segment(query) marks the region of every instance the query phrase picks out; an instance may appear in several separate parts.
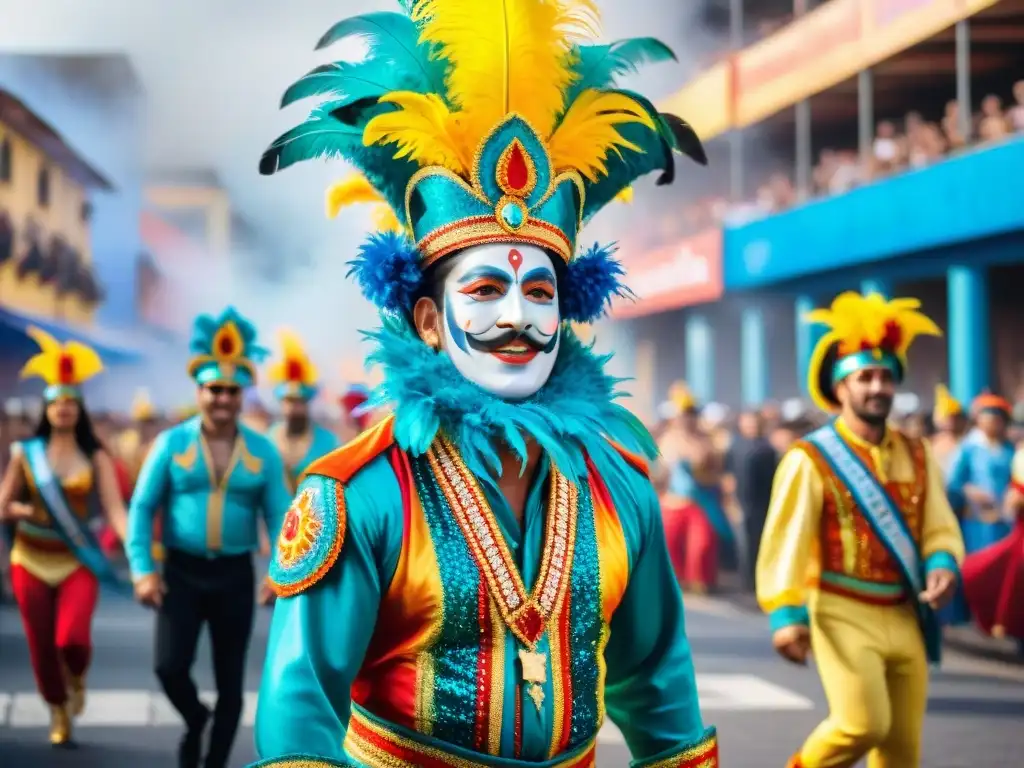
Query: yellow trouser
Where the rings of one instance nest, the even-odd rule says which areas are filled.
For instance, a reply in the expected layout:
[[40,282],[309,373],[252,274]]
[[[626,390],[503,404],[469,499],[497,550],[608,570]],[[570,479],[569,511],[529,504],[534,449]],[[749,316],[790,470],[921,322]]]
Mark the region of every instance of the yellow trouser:
[[821,591],[815,595],[810,604],[812,650],[829,704],[830,713],[805,742],[800,754],[802,768],[837,768],[854,766],[867,752],[869,768],[918,768],[920,761],[920,740],[927,700],[928,668],[922,635],[911,605],[879,606]]

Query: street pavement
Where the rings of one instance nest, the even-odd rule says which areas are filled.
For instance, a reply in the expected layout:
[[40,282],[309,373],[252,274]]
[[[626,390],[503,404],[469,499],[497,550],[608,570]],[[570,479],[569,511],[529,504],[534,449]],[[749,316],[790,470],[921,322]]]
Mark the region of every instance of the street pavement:
[[[105,597],[94,624],[95,655],[91,674],[89,706],[75,729],[80,748],[73,751],[53,751],[46,743],[47,714],[36,694],[18,614],[8,605],[0,607],[0,765],[11,768],[174,768],[176,743],[181,731],[174,713],[158,693],[152,673],[152,615],[119,598]],[[792,667],[776,659],[769,648],[766,619],[725,602],[707,598],[687,598],[687,619],[705,720],[718,725],[723,765],[727,768],[779,768],[826,711],[820,686],[812,670]],[[957,654],[948,654],[943,669],[934,676],[925,731],[924,768],[1000,768],[1021,764],[1024,739],[1024,668]],[[240,767],[255,759],[251,727],[270,614],[264,609],[259,616],[249,660],[245,722],[237,743],[233,764]],[[630,759],[620,733],[609,724],[601,734],[597,768],[626,768]],[[195,671],[201,688],[213,690],[205,639]]]

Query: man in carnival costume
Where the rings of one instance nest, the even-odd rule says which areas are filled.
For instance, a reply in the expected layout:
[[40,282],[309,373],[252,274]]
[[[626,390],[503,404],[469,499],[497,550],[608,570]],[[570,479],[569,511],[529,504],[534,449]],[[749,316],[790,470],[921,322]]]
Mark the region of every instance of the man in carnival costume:
[[344,414],[346,428],[354,429],[357,434],[368,428],[371,423],[372,409],[367,406],[370,399],[370,392],[368,388],[362,385],[357,384],[349,387],[345,393],[340,399],[340,404]]
[[347,93],[277,141],[263,158],[264,173],[325,154],[345,157],[365,173],[361,201],[375,193],[392,206],[403,231],[373,235],[352,267],[366,295],[382,310],[384,327],[372,335],[385,378],[370,402],[393,405],[394,412],[357,440],[311,465],[282,527],[270,573],[277,595],[256,725],[257,750],[267,766],[591,766],[605,708],[624,734],[637,766],[718,766],[716,732],[702,723],[683,611],[644,458],[656,453],[650,434],[615,400],[615,384],[600,359],[571,332],[568,321],[591,323],[621,288],[611,251],[596,247],[577,257],[574,244],[580,225],[640,176],[657,169],[670,182],[677,149],[704,159],[695,135],[680,119],[659,113],[643,96],[613,89],[613,77],[644,59],[672,56],[660,43],[645,38],[601,47],[580,42],[595,19],[590,4],[540,0],[423,0],[403,13],[378,13],[343,21],[326,34],[323,45],[360,32],[370,38],[366,60],[320,68],[289,90],[284,102],[329,90]]
[[310,417],[310,403],[318,393],[318,376],[317,369],[310,360],[297,336],[289,331],[282,331],[280,335],[282,346],[282,358],[273,364],[270,371],[270,377],[275,386],[275,396],[281,407],[283,419],[271,428],[271,437],[280,452],[283,459],[289,483],[289,492],[294,493],[298,480],[312,461],[328,453],[338,447],[339,441],[331,432],[313,422]]
[[762,608],[770,614],[774,648],[786,659],[803,665],[811,648],[831,707],[829,717],[813,732],[789,766],[807,768],[854,765],[867,753],[869,768],[914,768],[920,764],[920,742],[927,698],[928,664],[938,662],[942,639],[934,611],[947,603],[955,592],[964,549],[957,522],[944,493],[942,475],[925,440],[909,438],[887,425],[896,387],[904,379],[907,349],[919,334],[940,335],[934,323],[918,311],[919,301],[848,292],[837,297],[829,309],[813,311],[807,319],[830,327],[815,347],[808,373],[808,389],[815,404],[838,418],[799,441],[783,458],[777,471],[757,564],[757,594]]
[[[281,459],[270,440],[238,422],[244,389],[255,383],[256,367],[267,352],[257,344],[255,327],[230,307],[218,317],[203,314],[195,320],[188,373],[196,381],[199,415],[159,434],[143,465],[129,511],[129,533],[126,548],[138,600],[157,609],[156,673],[167,696],[187,725],[179,750],[179,767],[188,768],[200,765],[202,738],[210,713],[200,701],[191,673],[201,627],[208,623],[218,695],[204,768],[225,768],[242,711],[245,662],[253,621],[255,586],[251,555],[258,543],[258,520],[261,516],[272,539],[276,537],[290,500]],[[153,519],[159,509],[162,513],[165,560],[162,578],[151,555]],[[273,596],[264,584],[261,597],[267,601]]]

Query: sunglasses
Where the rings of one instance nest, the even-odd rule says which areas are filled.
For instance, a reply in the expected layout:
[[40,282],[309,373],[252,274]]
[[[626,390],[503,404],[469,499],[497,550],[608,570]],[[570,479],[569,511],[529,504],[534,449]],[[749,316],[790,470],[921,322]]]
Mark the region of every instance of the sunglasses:
[[223,395],[227,395],[233,397],[238,396],[241,392],[241,388],[237,386],[215,384],[206,386],[207,391],[216,397]]

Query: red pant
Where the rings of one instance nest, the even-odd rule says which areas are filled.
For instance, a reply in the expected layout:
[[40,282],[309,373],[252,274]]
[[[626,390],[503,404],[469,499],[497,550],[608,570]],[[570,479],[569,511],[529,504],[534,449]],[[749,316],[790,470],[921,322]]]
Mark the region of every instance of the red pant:
[[702,510],[693,503],[676,506],[666,506],[662,511],[667,545],[677,578],[682,585],[707,588],[715,585],[718,565],[718,545],[716,533]]
[[47,703],[58,706],[66,703],[68,682],[65,678],[63,667],[74,677],[82,677],[87,670],[91,655],[91,623],[98,599],[98,581],[94,574],[85,567],[80,567],[56,587],[51,587],[20,566],[14,565],[11,570],[12,585],[22,618],[30,653],[30,657],[40,694]]

